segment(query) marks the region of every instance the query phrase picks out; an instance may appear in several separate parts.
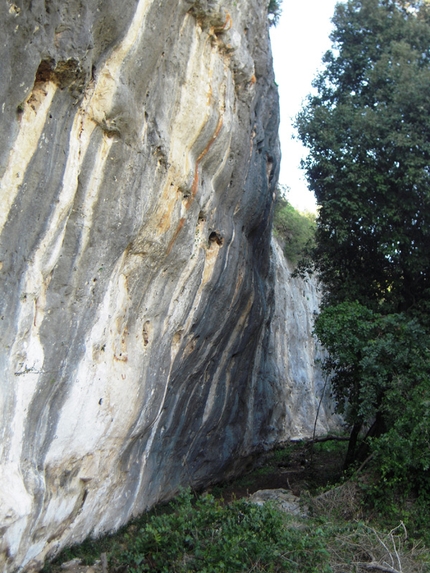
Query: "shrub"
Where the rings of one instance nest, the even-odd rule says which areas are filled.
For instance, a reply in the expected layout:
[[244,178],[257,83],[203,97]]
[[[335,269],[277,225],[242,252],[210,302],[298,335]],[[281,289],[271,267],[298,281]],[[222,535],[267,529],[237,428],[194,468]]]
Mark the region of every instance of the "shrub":
[[274,235],[282,242],[285,257],[294,265],[302,258],[313,245],[315,232],[315,215],[311,213],[301,213],[294,208],[285,198],[279,197],[275,205],[274,224]]
[[275,26],[278,24],[281,13],[282,12],[281,8],[282,0],[269,0],[268,9],[269,25],[271,26]]
[[268,503],[261,507],[241,500],[225,505],[210,495],[201,496],[194,504],[190,491],[184,491],[172,504],[173,512],[152,517],[147,524],[127,540],[127,548],[110,564],[123,570],[138,573],[150,572],[155,573],[188,572],[209,573],[255,571],[285,571],[301,573],[329,573],[328,553],[325,549],[323,537],[303,526],[297,528],[285,514]]

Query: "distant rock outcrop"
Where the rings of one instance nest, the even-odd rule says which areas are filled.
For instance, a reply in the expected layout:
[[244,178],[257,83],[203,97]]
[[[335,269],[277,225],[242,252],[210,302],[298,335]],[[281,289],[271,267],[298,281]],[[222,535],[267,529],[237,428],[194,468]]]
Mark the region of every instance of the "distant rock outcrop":
[[304,279],[293,276],[293,269],[284,257],[278,242],[274,239],[272,245],[273,268],[275,275],[273,281],[275,292],[275,310],[271,320],[270,331],[269,360],[271,374],[282,394],[279,402],[282,406],[283,421],[281,439],[299,439],[312,437],[314,430],[317,436],[331,429],[340,429],[341,417],[334,414],[334,404],[330,394],[330,386],[324,378],[318,362],[324,357],[324,352],[312,334],[314,319],[318,312],[321,296],[318,281],[315,276]]
[[[6,572],[34,569],[64,546],[117,527],[156,502],[171,497],[181,485],[202,486],[240,469],[241,459],[284,438],[311,433],[316,402],[313,350],[308,323],[306,297],[288,292],[285,285],[274,286],[275,270],[270,254],[271,216],[279,162],[277,93],[272,70],[265,5],[261,0],[111,0],[4,1],[1,11],[0,259],[1,295],[0,303],[1,373],[0,568]],[[282,308],[290,308],[286,326],[292,336],[286,335]],[[294,327],[295,312],[305,330]]]

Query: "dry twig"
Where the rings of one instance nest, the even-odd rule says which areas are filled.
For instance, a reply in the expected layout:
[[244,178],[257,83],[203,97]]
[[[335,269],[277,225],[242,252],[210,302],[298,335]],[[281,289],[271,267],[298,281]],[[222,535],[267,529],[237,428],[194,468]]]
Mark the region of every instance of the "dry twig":
[[402,573],[402,570],[398,570],[393,568],[388,565],[381,565],[380,563],[372,561],[373,562],[365,563],[355,563],[360,567],[368,570],[372,570],[381,571],[385,573]]

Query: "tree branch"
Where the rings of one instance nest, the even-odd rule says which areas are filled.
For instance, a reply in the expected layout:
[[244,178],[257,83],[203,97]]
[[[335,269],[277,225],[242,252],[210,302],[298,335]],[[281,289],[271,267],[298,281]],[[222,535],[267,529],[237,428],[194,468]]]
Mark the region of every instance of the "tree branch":
[[373,562],[362,562],[354,563],[357,565],[362,568],[369,570],[374,570],[381,571],[385,573],[401,573],[403,572],[396,569],[395,569],[388,565],[382,565],[377,562],[371,561]]
[[348,436],[344,436],[328,435],[329,436],[320,437],[316,437],[311,440],[310,439],[310,443],[321,443],[329,441],[349,441],[349,437]]

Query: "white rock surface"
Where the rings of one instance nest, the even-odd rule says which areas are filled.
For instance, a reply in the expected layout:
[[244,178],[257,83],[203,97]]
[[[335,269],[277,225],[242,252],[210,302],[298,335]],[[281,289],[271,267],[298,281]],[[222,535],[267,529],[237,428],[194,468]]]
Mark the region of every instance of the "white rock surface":
[[303,517],[307,517],[307,509],[301,502],[300,498],[294,495],[288,490],[283,489],[271,489],[259,490],[250,496],[249,497],[250,502],[261,506],[268,502],[275,504],[280,509],[286,513],[297,516]]
[[[279,255],[270,256],[270,234],[273,197],[279,167],[278,102],[271,62],[265,6],[260,0],[126,0],[119,2],[100,0],[50,0],[30,2],[9,0],[0,6],[0,100],[2,129],[0,139],[0,367],[3,375],[0,398],[0,570],[35,570],[64,546],[116,528],[158,501],[171,497],[181,485],[199,487],[241,470],[242,459],[283,439],[311,434],[321,383],[314,371],[309,303],[300,283],[284,284],[289,272]],[[318,430],[324,431],[329,418],[321,415]]]

